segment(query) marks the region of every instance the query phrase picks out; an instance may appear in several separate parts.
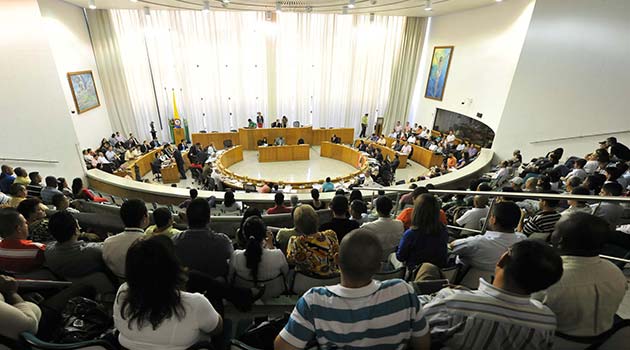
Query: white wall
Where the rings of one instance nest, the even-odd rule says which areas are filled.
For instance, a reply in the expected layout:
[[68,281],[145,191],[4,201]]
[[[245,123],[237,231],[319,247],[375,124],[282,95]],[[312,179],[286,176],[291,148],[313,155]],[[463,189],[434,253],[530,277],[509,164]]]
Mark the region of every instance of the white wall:
[[[484,114],[480,120],[495,131],[497,130],[528,27],[535,0],[512,0],[472,10],[432,18],[414,94],[414,102],[411,109],[410,121],[426,126],[433,126],[436,108],[449,110],[475,118],[478,112]],[[424,97],[432,53],[435,46],[455,46],[442,101],[431,100]],[[460,103],[471,99],[471,103]]]
[[[566,155],[583,155],[594,150],[598,146],[597,142],[614,135],[623,143],[630,144],[630,34],[630,0],[572,0],[569,5],[566,0],[545,0],[537,2],[496,138],[493,148],[500,158],[509,157],[513,148],[521,148],[525,159],[545,154],[548,150],[564,146]],[[574,137],[566,140],[537,142],[564,137]],[[605,134],[586,137],[580,135]]]
[[0,132],[0,158],[16,158],[56,160],[57,164],[49,164],[0,160],[0,162],[25,167],[27,171],[39,170],[43,176],[52,175],[70,178],[84,175],[83,165],[77,148],[78,143],[73,124],[67,113],[67,108],[50,47],[47,40],[37,1],[33,0],[2,0],[0,4],[0,78],[0,118],[2,125]]
[[[93,148],[99,145],[102,138],[111,135],[112,129],[94,56],[88,30],[82,8],[59,0],[38,0],[39,6],[55,61],[59,77],[67,105],[66,112],[74,124],[81,148]],[[90,110],[79,115],[76,111],[67,77],[68,72],[82,71],[85,70],[92,70],[96,87],[100,102],[100,107]]]

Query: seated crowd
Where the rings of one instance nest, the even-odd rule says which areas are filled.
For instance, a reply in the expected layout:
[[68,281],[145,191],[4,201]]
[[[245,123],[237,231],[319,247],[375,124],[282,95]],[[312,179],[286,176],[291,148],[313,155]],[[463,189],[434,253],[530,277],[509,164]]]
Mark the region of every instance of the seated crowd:
[[[551,197],[536,201],[509,196],[515,192],[559,193],[613,196],[628,195],[628,154],[603,148],[596,150],[598,166],[579,183],[576,179],[586,163],[579,158],[558,167],[559,151],[543,157],[553,164],[540,168],[544,160],[534,159],[507,185],[510,174],[494,176],[505,168],[502,163],[495,173],[472,182],[471,191],[502,191],[490,207],[488,195],[436,196],[428,188],[416,186],[396,203],[383,192],[368,202],[359,190],[337,192],[328,205],[333,219],[324,223],[318,209],[326,208],[315,189],[310,202],[300,203],[295,196],[287,207],[282,191],[275,192],[275,204],[265,214],[291,213],[293,228],[267,227],[261,210],[255,207],[243,208],[229,191],[219,206],[191,191],[191,198],[182,204],[186,229],[176,229],[171,211],[161,207],[150,213],[143,201],[129,198],[118,211],[125,228],[122,232],[99,236],[81,229],[68,200],[100,198],[76,180],[71,189],[53,177],[46,177],[46,186],[39,185],[42,177],[3,165],[0,183],[9,193],[0,214],[0,335],[14,340],[25,330],[52,341],[64,304],[73,296],[83,296],[100,301],[112,316],[118,343],[128,349],[184,349],[201,340],[211,339],[216,348],[222,348],[227,301],[240,310],[248,310],[258,299],[267,300],[276,296],[265,290],[265,283],[279,276],[288,279],[296,272],[319,278],[340,277],[340,284],[311,288],[297,299],[293,312],[275,340],[275,349],[338,348],[383,348],[552,349],[556,333],[583,337],[600,335],[614,326],[616,313],[626,293],[627,280],[620,268],[598,256],[607,245],[630,251],[624,218],[624,207],[616,202],[591,203],[581,198],[564,202]],[[18,279],[35,276],[45,270],[52,277],[73,282],[72,286],[26,302]],[[228,235],[211,229],[211,214],[215,211],[243,213],[234,241]],[[482,276],[472,289],[440,284],[446,270],[457,265],[460,271],[477,271]],[[405,279],[377,280],[374,275],[392,270],[401,264],[408,273]],[[426,285],[438,281],[437,287],[427,293]],[[251,281],[251,287],[240,287],[238,281]]]

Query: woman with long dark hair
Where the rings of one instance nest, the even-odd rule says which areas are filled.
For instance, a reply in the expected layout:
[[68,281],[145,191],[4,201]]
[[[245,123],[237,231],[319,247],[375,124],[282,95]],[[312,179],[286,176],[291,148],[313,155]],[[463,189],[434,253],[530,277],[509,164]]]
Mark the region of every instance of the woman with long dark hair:
[[119,338],[120,344],[129,349],[150,349],[154,348],[174,350],[185,349],[202,339],[205,333],[216,332],[222,329],[222,319],[203,294],[189,293],[182,290],[186,285],[187,277],[184,269],[176,257],[172,240],[162,234],[150,238],[137,240],[128,250],[126,258],[126,282],[119,289],[114,304],[114,323],[120,333]]
[[260,281],[270,280],[281,274],[286,277],[288,270],[288,265],[285,257],[281,250],[275,248],[273,241],[273,236],[261,218],[256,216],[252,216],[245,221],[242,228],[242,233],[247,238],[246,249],[234,251],[230,261],[230,266],[229,279],[233,280],[236,275],[245,280],[250,280],[256,284]]
[[405,263],[409,267],[415,267],[427,262],[435,265],[439,267],[444,267],[447,263],[447,253],[448,233],[444,224],[440,223],[440,206],[438,200],[431,194],[426,193],[420,195],[416,201],[413,209],[411,226],[404,234],[400,242],[396,256],[398,260]]
[[101,202],[107,202],[107,199],[98,196],[93,193],[88,189],[83,187],[83,182],[81,178],[75,178],[72,183],[72,194],[75,199],[83,199],[88,201]]

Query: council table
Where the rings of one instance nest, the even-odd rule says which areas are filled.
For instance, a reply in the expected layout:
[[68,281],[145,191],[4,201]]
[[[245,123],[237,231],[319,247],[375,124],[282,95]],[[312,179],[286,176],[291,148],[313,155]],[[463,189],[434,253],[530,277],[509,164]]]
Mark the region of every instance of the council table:
[[310,145],[306,144],[300,145],[293,145],[258,147],[259,157],[259,162],[293,161],[296,160],[310,160]]

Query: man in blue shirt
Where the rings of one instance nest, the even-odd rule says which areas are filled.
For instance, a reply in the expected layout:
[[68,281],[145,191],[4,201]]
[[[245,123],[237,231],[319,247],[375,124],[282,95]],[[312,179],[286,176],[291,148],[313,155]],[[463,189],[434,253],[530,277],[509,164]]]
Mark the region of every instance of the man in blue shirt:
[[13,168],[7,165],[2,165],[1,169],[0,180],[0,190],[5,193],[8,193],[11,185],[15,179],[15,177],[13,174]]
[[335,191],[335,187],[333,183],[331,182],[331,178],[329,177],[327,177],[324,184],[322,186],[322,192],[331,192]]

